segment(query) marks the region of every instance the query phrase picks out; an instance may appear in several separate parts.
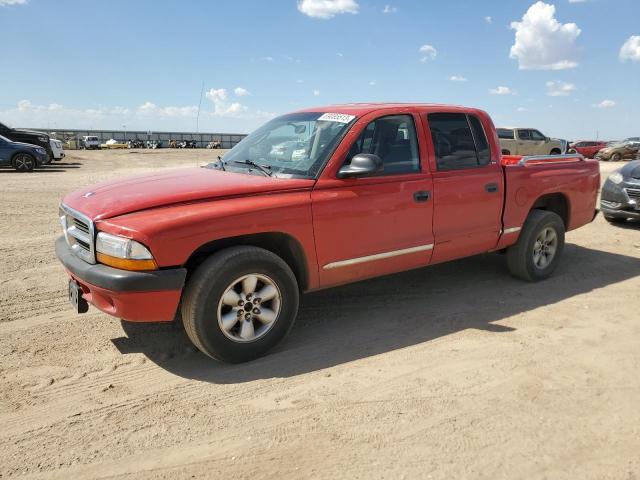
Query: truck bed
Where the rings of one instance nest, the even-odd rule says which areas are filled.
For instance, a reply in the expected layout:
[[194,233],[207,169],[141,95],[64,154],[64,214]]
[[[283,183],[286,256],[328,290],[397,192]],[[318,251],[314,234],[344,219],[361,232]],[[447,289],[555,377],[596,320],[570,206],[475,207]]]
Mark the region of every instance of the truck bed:
[[[505,196],[503,222],[506,230],[510,226],[522,226],[531,208],[551,202],[566,210],[565,225],[567,231],[572,230],[591,222],[596,214],[597,193],[600,183],[599,162],[592,160],[588,160],[578,154],[569,155],[537,156],[503,156],[501,162],[504,171],[505,185]],[[500,247],[507,246],[510,242],[503,238]]]

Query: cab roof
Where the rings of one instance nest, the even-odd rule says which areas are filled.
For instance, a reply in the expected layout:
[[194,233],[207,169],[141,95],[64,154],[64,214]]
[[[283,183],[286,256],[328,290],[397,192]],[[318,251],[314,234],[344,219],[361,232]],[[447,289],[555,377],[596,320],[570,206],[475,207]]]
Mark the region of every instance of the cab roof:
[[480,112],[481,110],[475,108],[455,105],[438,104],[428,103],[351,103],[347,104],[340,104],[312,107],[299,110],[295,113],[308,112],[326,112],[348,114],[357,116],[361,116],[376,111],[388,109],[403,109],[426,112],[435,111],[462,112]]

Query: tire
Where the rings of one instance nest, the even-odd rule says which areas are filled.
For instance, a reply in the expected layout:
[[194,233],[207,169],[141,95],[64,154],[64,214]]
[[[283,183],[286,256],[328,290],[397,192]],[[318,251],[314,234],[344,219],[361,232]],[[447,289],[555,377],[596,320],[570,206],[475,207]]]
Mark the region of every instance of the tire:
[[[293,326],[298,311],[299,295],[298,285],[295,276],[289,267],[280,257],[264,249],[250,246],[236,246],[217,252],[200,265],[187,283],[182,300],[181,313],[186,332],[193,344],[203,353],[222,362],[235,363],[250,361],[265,354],[285,337]],[[261,293],[267,298],[263,299],[255,295],[248,297],[245,293]],[[225,321],[228,326],[223,328]]]
[[26,153],[18,153],[13,157],[12,164],[16,171],[21,172],[32,172],[37,164],[37,163],[34,157]]
[[555,148],[551,150],[550,155],[560,155],[561,153],[562,152],[558,149],[555,149]]
[[622,155],[619,153],[615,153],[610,157],[610,161],[617,161],[615,162],[622,160]]
[[503,149],[501,153],[503,154],[501,155],[510,155],[510,151],[506,149]]
[[[517,243],[507,249],[507,265],[511,274],[516,277],[531,282],[538,281],[548,278],[554,271],[564,248],[565,232],[564,221],[555,213],[536,209],[531,211],[525,222]],[[544,242],[550,242],[546,247],[540,244],[541,238],[545,238]],[[547,248],[547,253],[540,252],[540,247]],[[552,234],[554,241],[550,241]],[[552,256],[548,256],[552,250]]]

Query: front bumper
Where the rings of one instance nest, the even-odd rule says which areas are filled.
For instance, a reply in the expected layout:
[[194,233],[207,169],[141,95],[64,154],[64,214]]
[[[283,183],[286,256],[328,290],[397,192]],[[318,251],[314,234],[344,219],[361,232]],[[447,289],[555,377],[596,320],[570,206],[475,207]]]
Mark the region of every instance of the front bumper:
[[117,269],[99,264],[90,264],[77,257],[65,241],[63,236],[56,240],[55,246],[56,254],[68,273],[81,286],[83,298],[100,310],[108,314],[128,321],[147,322],[172,321],[175,316],[185,281],[187,271],[183,268],[176,268],[152,271],[138,272]]
[[630,218],[640,220],[640,200],[635,198],[631,198],[627,192],[627,189],[638,189],[638,185],[624,182],[616,184],[608,180],[604,184],[602,190],[600,205],[601,210],[604,215],[608,217],[621,218]]

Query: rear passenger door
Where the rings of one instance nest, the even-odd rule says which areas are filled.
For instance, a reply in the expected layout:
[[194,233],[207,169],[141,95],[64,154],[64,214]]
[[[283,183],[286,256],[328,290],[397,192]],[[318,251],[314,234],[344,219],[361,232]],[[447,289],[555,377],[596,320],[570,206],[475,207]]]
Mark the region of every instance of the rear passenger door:
[[531,138],[530,130],[526,129],[517,129],[518,140],[517,145],[518,146],[517,155],[521,155],[523,156],[536,154],[536,148],[534,143]]
[[472,114],[444,112],[435,112],[424,115],[433,146],[433,159],[432,163],[434,200],[433,229],[435,240],[432,264],[487,251],[495,247],[502,227],[502,212],[504,192],[502,168],[499,163],[499,152],[492,152],[488,141],[487,132],[491,132],[493,127],[489,121]]

